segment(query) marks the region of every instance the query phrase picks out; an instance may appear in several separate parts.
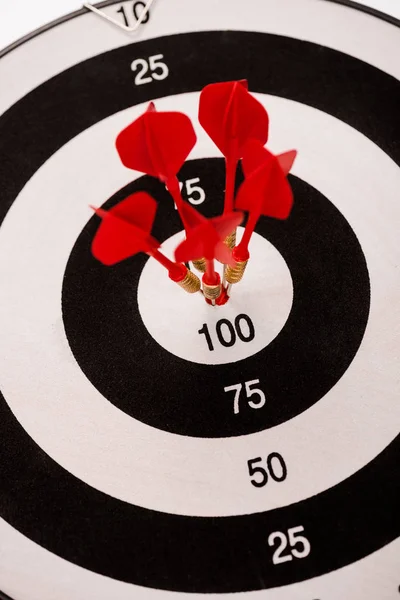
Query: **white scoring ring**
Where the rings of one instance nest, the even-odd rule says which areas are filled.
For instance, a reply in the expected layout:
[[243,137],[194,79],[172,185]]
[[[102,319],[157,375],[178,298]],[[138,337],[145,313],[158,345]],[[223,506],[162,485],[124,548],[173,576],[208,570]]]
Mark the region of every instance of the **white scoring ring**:
[[[140,276],[137,293],[139,312],[147,331],[159,345],[169,352],[183,359],[197,363],[211,365],[233,363],[255,355],[271,343],[284,327],[291,310],[293,302],[293,283],[289,269],[283,257],[269,241],[255,232],[249,246],[251,257],[245,273],[245,284],[234,286],[230,300],[225,305],[215,308],[206,303],[202,294],[185,294],[180,287],[170,281],[161,265],[152,259],[147,261]],[[249,342],[242,342],[236,335],[236,342],[228,349],[220,343],[216,334],[217,324],[222,318],[234,324],[236,317],[244,311],[251,318],[256,333],[254,339]],[[167,239],[163,244],[163,250],[167,255],[172,256],[175,248],[185,238],[182,231]],[[210,332],[212,351],[204,337],[200,337],[198,332],[205,322]],[[243,228],[237,227],[237,243],[241,239]],[[224,325],[224,337],[229,341],[231,335]],[[216,263],[216,269],[222,275],[222,266]],[[249,333],[248,326],[244,325],[245,336]]]
[[[239,438],[211,439],[187,438],[157,430],[131,418],[106,401],[84,376],[69,349],[62,323],[61,308],[62,277],[71,248],[90,215],[87,204],[99,204],[132,179],[132,173],[121,167],[113,147],[115,134],[145,108],[139,105],[110,117],[76,137],[51,157],[26,185],[11,208],[0,230],[0,278],[8,283],[3,290],[0,317],[3,345],[6,349],[0,386],[13,412],[30,436],[60,465],[90,485],[113,496],[144,507],[186,515],[228,515],[258,512],[300,501],[340,482],[371,460],[396,436],[400,417],[398,359],[392,347],[400,322],[400,288],[398,278],[400,208],[396,192],[400,187],[400,172],[394,162],[366,137],[335,118],[310,107],[280,98],[259,95],[271,115],[270,149],[277,151],[296,146],[300,153],[293,173],[312,184],[334,203],[351,224],[365,253],[371,278],[372,295],[370,319],[361,348],[347,372],[333,389],[312,408],[290,421],[269,430]],[[286,482],[267,486],[263,492],[250,485],[247,469],[247,459],[280,451],[289,468]],[[187,94],[157,101],[159,109],[179,108],[196,120],[198,94]],[[193,158],[218,154],[201,131]],[[379,215],[375,207],[379,198]]]

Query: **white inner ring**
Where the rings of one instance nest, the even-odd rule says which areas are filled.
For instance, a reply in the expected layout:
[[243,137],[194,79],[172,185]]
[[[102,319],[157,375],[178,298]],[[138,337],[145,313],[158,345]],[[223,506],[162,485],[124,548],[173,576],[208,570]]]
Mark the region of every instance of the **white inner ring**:
[[[251,256],[242,285],[234,285],[230,299],[225,305],[215,308],[209,305],[201,294],[188,294],[169,279],[163,267],[153,259],[147,261],[139,279],[138,290],[138,303],[140,315],[150,335],[166,350],[185,360],[211,365],[237,362],[255,354],[267,346],[279,333],[285,324],[290,313],[293,299],[293,286],[290,272],[286,263],[275,247],[259,234],[254,233],[249,246]],[[236,317],[244,313],[250,318],[255,330],[255,338],[249,341],[243,341],[235,333],[234,325]],[[233,345],[227,348],[218,339],[218,322],[223,319],[229,321],[232,325],[236,340]],[[176,247],[185,238],[182,231],[168,239],[163,245],[163,252],[172,257]],[[221,328],[220,335],[229,342],[233,337],[226,324]],[[199,337],[198,331],[202,329],[206,323],[212,346],[211,350],[203,332]],[[241,319],[244,337],[249,336],[249,326]],[[237,231],[237,242],[241,239],[243,228],[239,227]],[[222,266],[215,262],[215,268],[222,275]],[[218,394],[216,389],[216,400],[225,394]]]
[[[293,503],[333,486],[370,461],[397,435],[399,420],[399,358],[392,348],[399,325],[400,293],[398,277],[400,209],[398,194],[400,175],[398,168],[376,145],[347,125],[315,109],[278,97],[259,96],[268,108],[272,122],[270,146],[274,152],[296,146],[300,153],[293,172],[324,193],[348,219],[363,247],[371,278],[372,294],[370,318],[362,346],[347,372],[333,389],[311,409],[279,427],[239,438],[213,439],[188,438],[159,431],[127,416],[106,400],[84,376],[71,353],[65,336],[61,313],[62,278],[71,249],[90,214],[88,203],[99,204],[130,180],[133,174],[121,166],[113,147],[114,135],[145,108],[139,105],[111,117],[79,135],[48,160],[23,189],[6,218],[0,232],[0,279],[8,284],[2,288],[0,323],[4,353],[0,386],[14,414],[33,439],[63,467],[92,486],[111,495],[148,508],[188,515],[225,515],[251,513]],[[284,483],[271,483],[261,490],[250,485],[246,460],[272,452],[280,452],[287,463],[288,477]],[[179,108],[196,120],[198,94],[188,94],[158,101],[159,109]],[[192,157],[218,155],[208,139],[199,131],[199,142]],[[222,388],[236,382],[221,382]]]

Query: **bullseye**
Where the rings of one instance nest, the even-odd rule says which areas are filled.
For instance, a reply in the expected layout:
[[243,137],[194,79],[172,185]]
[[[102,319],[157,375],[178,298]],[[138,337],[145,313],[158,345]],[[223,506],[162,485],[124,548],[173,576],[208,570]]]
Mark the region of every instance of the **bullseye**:
[[[271,343],[284,326],[290,313],[293,297],[293,284],[287,264],[277,250],[262,235],[256,234],[252,239],[252,255],[255,259],[248,268],[246,274],[246,286],[239,289],[228,303],[222,307],[213,308],[205,303],[199,294],[194,304],[192,297],[184,295],[165,278],[161,277],[160,269],[156,263],[148,261],[144,267],[138,283],[138,306],[140,315],[148,332],[163,348],[182,359],[204,364],[216,364],[233,363],[253,355]],[[164,242],[163,247],[170,255],[183,236],[179,232]],[[239,335],[231,328],[244,305],[246,309],[246,316],[239,320]],[[205,321],[208,329],[199,342],[199,331]],[[231,352],[227,353],[226,347],[231,347]],[[210,335],[214,336],[215,340],[211,342]],[[157,293],[154,293],[155,281]],[[250,313],[252,320],[248,321]]]

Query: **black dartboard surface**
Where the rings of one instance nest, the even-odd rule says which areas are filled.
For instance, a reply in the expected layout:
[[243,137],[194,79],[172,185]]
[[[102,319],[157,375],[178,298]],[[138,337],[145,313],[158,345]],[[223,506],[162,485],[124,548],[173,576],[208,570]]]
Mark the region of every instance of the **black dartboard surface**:
[[[97,6],[104,16],[85,8],[42,29],[0,53],[0,589],[14,600],[111,599],[168,600],[190,594],[259,594],[265,600],[393,600],[400,597],[400,435],[400,199],[400,31],[398,22],[353,4],[314,0],[218,0],[155,0],[134,33],[119,27],[136,25],[145,2],[104,2]],[[267,109],[270,119],[269,149],[277,153],[295,147],[299,153],[289,178],[295,205],[288,220],[260,219],[251,243],[249,266],[226,306],[211,307],[199,295],[188,295],[166,277],[161,267],[142,253],[109,268],[94,259],[90,247],[100,222],[88,205],[109,209],[135,191],[148,191],[159,205],[152,233],[170,257],[183,236],[182,224],[162,182],[122,166],[115,148],[115,137],[154,101],[159,110],[180,110],[191,118],[199,140],[179,174],[184,199],[209,218],[223,212],[224,160],[197,122],[199,92],[211,82],[247,79],[250,90]]]

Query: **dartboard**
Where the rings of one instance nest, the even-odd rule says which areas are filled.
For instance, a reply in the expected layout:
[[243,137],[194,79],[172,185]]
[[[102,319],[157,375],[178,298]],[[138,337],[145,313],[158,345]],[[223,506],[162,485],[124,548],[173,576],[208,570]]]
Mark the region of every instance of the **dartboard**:
[[[0,54],[0,346],[1,352],[0,405],[0,589],[15,600],[94,599],[180,599],[190,594],[241,594],[271,600],[395,600],[400,592],[400,400],[400,201],[400,24],[354,5],[320,0],[156,0],[148,9],[143,2],[103,2],[98,15],[87,7],[32,34]],[[109,268],[95,259],[90,249],[100,223],[89,204],[109,210],[134,192],[149,192],[159,204],[153,234],[170,253],[182,237],[182,226],[163,182],[124,167],[115,150],[115,137],[154,101],[159,111],[183,111],[194,123],[198,142],[179,173],[184,200],[210,219],[221,213],[224,188],[224,160],[198,123],[199,92],[210,83],[243,79],[270,116],[269,147],[276,153],[292,147],[299,151],[289,178],[295,199],[288,220],[260,219],[254,234],[246,276],[223,306],[208,305],[199,294],[186,294],[165,276],[159,264],[140,253]]]

